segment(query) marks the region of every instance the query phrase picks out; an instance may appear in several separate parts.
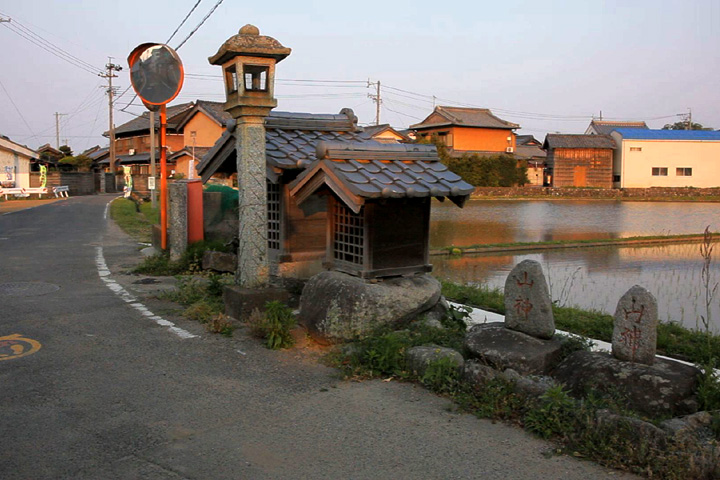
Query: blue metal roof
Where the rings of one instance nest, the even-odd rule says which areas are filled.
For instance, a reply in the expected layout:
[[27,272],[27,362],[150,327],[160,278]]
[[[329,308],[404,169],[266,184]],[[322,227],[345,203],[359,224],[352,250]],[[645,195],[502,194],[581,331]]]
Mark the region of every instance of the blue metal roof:
[[620,134],[624,139],[647,140],[683,140],[706,141],[720,141],[720,131],[690,130],[673,130],[651,129],[625,128],[618,128],[613,130]]

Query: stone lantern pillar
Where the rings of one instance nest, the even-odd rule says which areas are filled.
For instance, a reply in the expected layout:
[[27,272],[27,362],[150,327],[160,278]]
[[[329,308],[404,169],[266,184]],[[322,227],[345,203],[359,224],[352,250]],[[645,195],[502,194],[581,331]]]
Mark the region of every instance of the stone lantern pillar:
[[275,64],[291,54],[291,49],[283,46],[275,39],[259,34],[259,29],[251,24],[240,29],[238,34],[228,39],[209,60],[212,65],[222,65],[226,92],[225,108],[236,120],[236,142],[239,202],[239,235],[238,266],[235,279],[242,287],[255,288],[267,284],[269,274],[269,261],[267,235],[267,197],[264,119],[277,104],[274,94]]

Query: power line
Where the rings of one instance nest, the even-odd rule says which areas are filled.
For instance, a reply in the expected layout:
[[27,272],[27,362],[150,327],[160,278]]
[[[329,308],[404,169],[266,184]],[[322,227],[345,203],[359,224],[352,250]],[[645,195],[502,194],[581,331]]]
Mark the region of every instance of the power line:
[[215,5],[210,11],[202,20],[176,48],[175,50],[179,50],[194,34],[216,10],[224,0],[219,0]]
[[165,43],[168,44],[179,30],[185,23],[198,6],[201,2],[203,0],[198,0],[187,15],[185,17],[180,24],[175,30]]
[[0,81],[0,85],[20,117],[25,124],[32,135],[31,139],[32,138],[37,138],[37,135],[35,134],[30,126],[15,103],[7,90],[1,80]]
[[48,52],[72,65],[91,73],[95,74],[102,70],[89,63],[75,56],[36,33],[16,20],[8,19],[8,22],[3,22],[3,25],[16,34]]

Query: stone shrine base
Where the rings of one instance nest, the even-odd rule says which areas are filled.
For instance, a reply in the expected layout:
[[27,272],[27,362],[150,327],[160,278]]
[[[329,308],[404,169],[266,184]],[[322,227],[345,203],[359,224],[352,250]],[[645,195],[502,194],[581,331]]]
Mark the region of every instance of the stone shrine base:
[[581,395],[591,390],[598,390],[613,394],[617,394],[627,399],[627,407],[649,415],[685,414],[697,411],[697,402],[694,396],[698,383],[699,370],[694,367],[658,358],[652,366],[618,360],[606,353],[579,351],[568,356],[551,375],[577,395]]
[[340,342],[364,337],[380,326],[399,326],[416,318],[442,304],[440,283],[430,275],[419,275],[386,279],[371,283],[359,278],[335,271],[326,271],[312,277],[304,287],[300,303],[300,321],[308,330],[312,334],[327,340]]
[[505,328],[503,324],[495,323],[474,325],[468,332],[465,341],[465,347],[471,357],[476,358],[498,370],[510,368],[522,374],[548,374],[560,361],[561,357],[562,341],[557,338],[546,340],[539,339],[524,333]]
[[272,301],[278,301],[287,304],[289,299],[289,294],[287,290],[274,287],[252,289],[235,286],[226,286],[223,291],[223,299],[225,306],[225,314],[239,321],[244,321],[252,312],[256,308],[262,312],[265,310],[266,303]]

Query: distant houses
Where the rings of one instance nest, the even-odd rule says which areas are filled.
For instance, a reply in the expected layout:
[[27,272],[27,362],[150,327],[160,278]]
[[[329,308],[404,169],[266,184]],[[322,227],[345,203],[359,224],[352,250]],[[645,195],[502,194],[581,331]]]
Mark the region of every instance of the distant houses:
[[[225,128],[225,122],[232,118],[223,110],[223,103],[199,100],[172,106],[167,108],[167,132],[168,164],[171,171],[175,174],[181,173],[185,178],[189,175],[191,162],[196,165],[221,136]],[[147,112],[141,116],[115,128],[117,162],[119,166],[132,166],[132,174],[149,174],[151,154],[150,127],[149,113]],[[103,157],[100,161],[100,165],[109,166],[109,158]],[[155,128],[159,130],[159,115],[155,116]],[[156,150],[156,159],[160,160],[159,150]]]
[[655,187],[694,187],[699,188],[720,187],[720,132],[693,130],[667,130],[649,129],[644,122],[617,122],[592,120],[584,135],[547,134],[543,147],[547,152],[547,184],[554,187],[646,188]]
[[24,145],[14,142],[7,137],[0,135],[0,187],[9,188],[30,188],[30,163],[39,159],[38,153]]
[[626,128],[617,128],[610,134],[616,145],[613,166],[613,186],[617,188],[676,187],[694,187],[699,188],[720,187],[720,131],[686,130],[661,130]]
[[543,148],[543,143],[535,139],[533,135],[516,135],[516,141],[515,156],[521,161],[525,162],[527,169],[527,177],[529,185],[538,186],[542,186],[548,183],[547,167],[546,163],[547,153]]
[[410,127],[415,133],[418,140],[435,138],[444,144],[451,156],[461,156],[465,154],[473,154],[481,156],[492,156],[500,154],[514,154],[516,146],[514,130],[520,129],[520,125],[501,119],[493,114],[489,109],[442,106],[437,106],[432,113],[421,122]]

